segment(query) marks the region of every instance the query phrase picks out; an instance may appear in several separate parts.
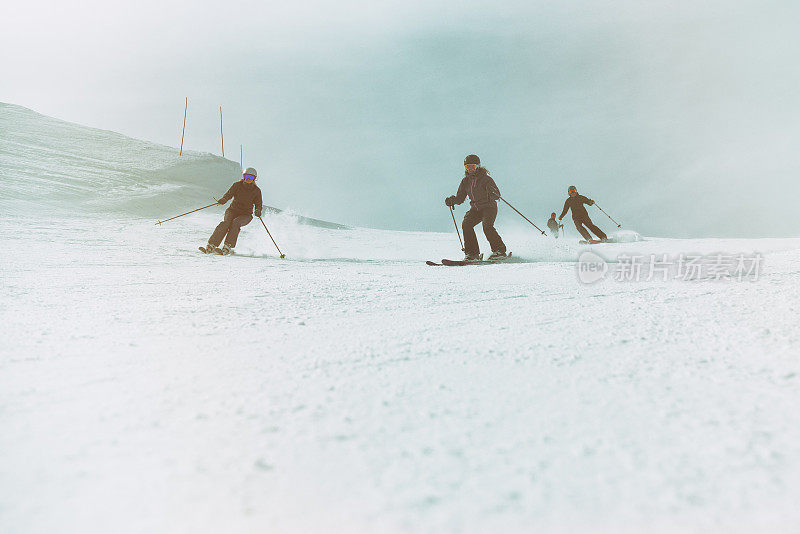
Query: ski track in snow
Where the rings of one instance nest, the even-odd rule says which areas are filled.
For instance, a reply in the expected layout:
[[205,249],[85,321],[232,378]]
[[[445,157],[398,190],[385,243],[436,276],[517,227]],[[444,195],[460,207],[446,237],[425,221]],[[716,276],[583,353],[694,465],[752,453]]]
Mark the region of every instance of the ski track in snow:
[[[298,224],[290,214],[264,217],[288,259],[280,260],[257,220],[243,229],[236,257],[206,256],[197,251],[222,215],[219,207],[154,227],[155,218],[124,211],[97,212],[90,197],[81,209],[3,212],[0,221],[6,252],[0,259],[2,344],[0,350],[0,532],[418,532],[422,533],[553,532],[797,532],[800,528],[800,381],[798,317],[800,239],[656,240],[594,246],[590,250],[612,261],[618,253],[763,252],[764,268],[759,281],[577,282],[575,260],[584,247],[501,227],[503,237],[523,263],[453,268],[425,266],[425,259],[458,258],[455,235],[358,229],[331,230]],[[4,182],[24,167],[31,175],[64,123],[49,124],[25,138],[32,160],[0,160]],[[180,195],[150,176],[140,191],[118,176],[109,187],[136,195],[171,195],[162,216],[183,212]],[[8,204],[25,189],[16,183],[3,191]],[[101,158],[99,148],[78,158],[81,167]],[[146,145],[140,151],[172,160],[163,150]],[[120,149],[122,176],[129,172],[128,154]],[[202,168],[203,156],[192,156],[188,169]],[[76,182],[100,183],[73,169]],[[55,145],[54,152],[74,155],[69,146]]]

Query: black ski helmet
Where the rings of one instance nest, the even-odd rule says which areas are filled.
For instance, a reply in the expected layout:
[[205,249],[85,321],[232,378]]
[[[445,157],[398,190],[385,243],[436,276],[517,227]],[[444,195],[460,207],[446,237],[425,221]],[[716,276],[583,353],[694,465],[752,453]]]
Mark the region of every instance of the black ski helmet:
[[471,164],[481,165],[480,164],[480,159],[477,155],[471,154],[466,157],[464,161],[464,165]]
[[577,189],[576,186],[572,185],[568,187],[568,193],[573,192],[571,191],[576,191],[577,193]]

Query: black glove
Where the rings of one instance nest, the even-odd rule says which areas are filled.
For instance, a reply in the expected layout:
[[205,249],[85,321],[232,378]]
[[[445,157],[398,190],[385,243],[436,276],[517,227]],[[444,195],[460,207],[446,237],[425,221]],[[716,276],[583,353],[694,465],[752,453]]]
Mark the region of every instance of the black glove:
[[451,207],[455,205],[456,196],[450,196],[445,199],[445,205],[449,207]]
[[260,218],[261,216],[261,212],[260,210],[256,210],[254,213],[255,217],[256,217]]

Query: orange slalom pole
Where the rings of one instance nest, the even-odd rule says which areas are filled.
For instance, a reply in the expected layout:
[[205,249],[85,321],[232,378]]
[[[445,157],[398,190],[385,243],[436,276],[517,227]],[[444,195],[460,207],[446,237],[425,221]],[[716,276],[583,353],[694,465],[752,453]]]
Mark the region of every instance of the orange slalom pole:
[[183,124],[183,127],[181,143],[179,154],[179,156],[182,156],[182,149],[184,141],[185,129],[187,112],[188,108],[188,97],[186,97],[185,106],[185,112]]
[[224,159],[224,143],[223,126],[223,122],[222,109],[220,105],[220,126],[221,140],[222,156]]

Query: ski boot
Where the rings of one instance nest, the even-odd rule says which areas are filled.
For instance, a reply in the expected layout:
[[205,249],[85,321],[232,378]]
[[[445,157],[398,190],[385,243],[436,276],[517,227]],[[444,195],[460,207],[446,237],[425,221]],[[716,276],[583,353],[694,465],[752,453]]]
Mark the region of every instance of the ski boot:
[[480,254],[472,254],[466,253],[463,262],[477,262],[482,261],[484,255]]
[[487,261],[495,261],[504,259],[508,256],[505,252],[492,252],[492,253],[487,259]]
[[215,250],[215,246],[210,243],[209,243],[204,247],[198,247],[200,251],[201,251],[206,254],[210,254],[214,252]]
[[232,248],[229,244],[225,243],[222,248],[223,249],[218,249],[216,250],[219,254],[224,255],[229,255],[233,253],[233,249]]

